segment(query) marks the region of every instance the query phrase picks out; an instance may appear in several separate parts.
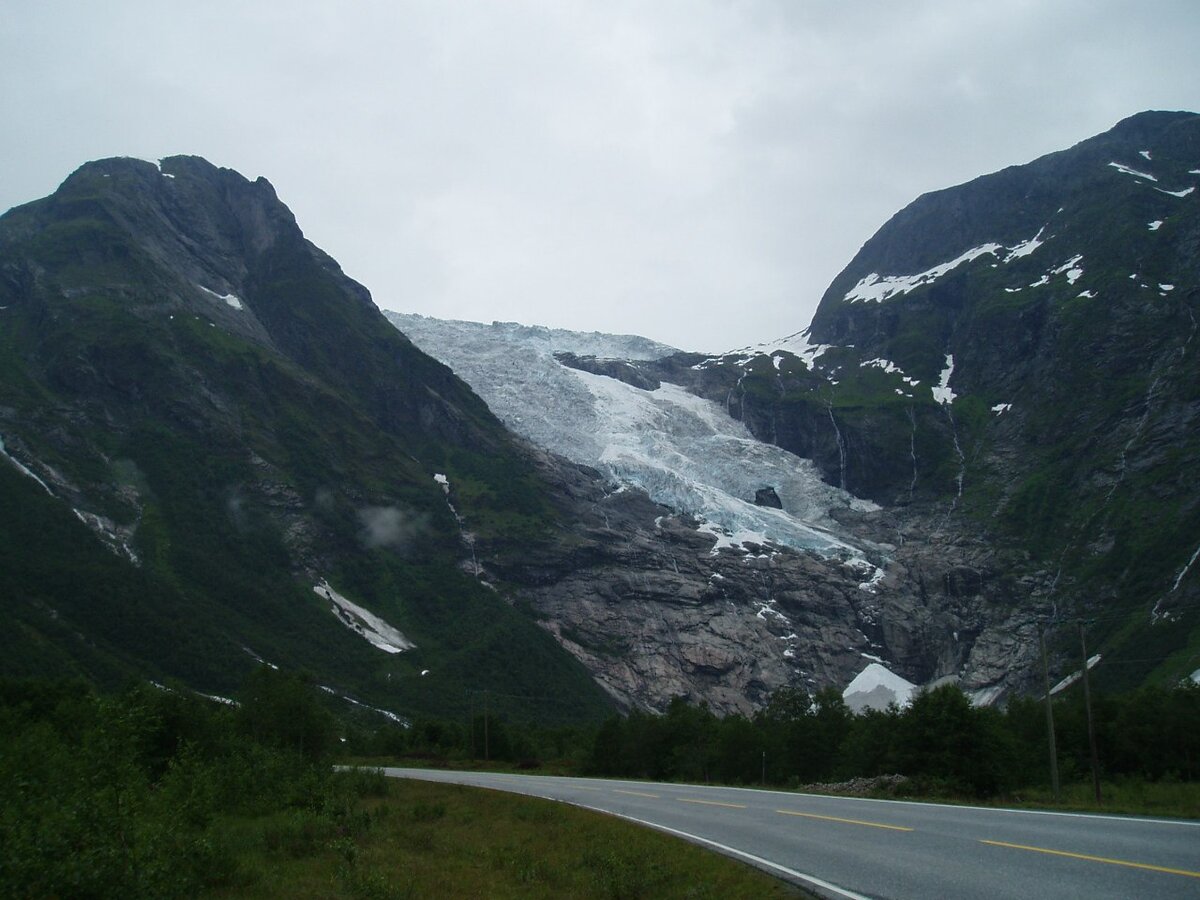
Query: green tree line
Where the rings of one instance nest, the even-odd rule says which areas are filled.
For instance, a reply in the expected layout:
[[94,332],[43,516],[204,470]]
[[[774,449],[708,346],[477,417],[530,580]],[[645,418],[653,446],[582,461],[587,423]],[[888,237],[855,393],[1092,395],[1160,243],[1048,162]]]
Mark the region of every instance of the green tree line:
[[[411,726],[349,732],[351,753],[432,761],[488,760],[530,767],[552,759],[570,773],[647,779],[794,786],[897,774],[909,777],[911,793],[990,797],[1050,783],[1045,705],[1037,698],[1014,698],[1005,708],[975,707],[957,687],[945,686],[917,695],[908,707],[853,713],[833,688],[810,694],[798,688],[781,688],[758,714],[718,716],[706,707],[675,699],[661,715],[636,711],[589,726],[550,728],[479,715],[467,721],[417,720]],[[1149,686],[1134,692],[1095,697],[1093,711],[1102,779],[1200,781],[1200,686],[1189,684],[1169,688]],[[1058,764],[1064,783],[1090,778],[1090,757],[1082,695],[1069,693],[1054,700]]]
[[[609,719],[597,732],[587,769],[596,774],[657,779],[798,785],[902,773],[917,782],[914,790],[985,797],[1050,782],[1045,703],[1035,698],[1016,698],[1004,709],[974,706],[956,686],[945,686],[917,695],[908,707],[853,714],[834,689],[811,695],[794,687],[778,691],[758,715],[717,717],[706,708],[675,700],[663,716],[638,713]],[[1132,693],[1097,698],[1092,706],[1103,777],[1190,781],[1200,778],[1200,686],[1189,684],[1172,688],[1146,687]],[[1080,698],[1066,697],[1054,703],[1059,767],[1065,780],[1084,778],[1090,770],[1085,711]]]

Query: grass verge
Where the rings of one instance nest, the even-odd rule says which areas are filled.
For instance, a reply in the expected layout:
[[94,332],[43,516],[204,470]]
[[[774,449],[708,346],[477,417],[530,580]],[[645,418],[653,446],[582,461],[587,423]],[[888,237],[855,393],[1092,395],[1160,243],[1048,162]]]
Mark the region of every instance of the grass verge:
[[842,796],[864,796],[872,798],[973,806],[1189,819],[1200,819],[1200,783],[1163,781],[1153,782],[1137,779],[1127,779],[1101,782],[1101,803],[1096,803],[1091,781],[1063,784],[1057,801],[1048,786],[1028,787],[988,799],[965,796],[950,789],[942,789],[934,779],[913,779],[897,788],[852,792],[816,789],[808,792]]
[[1012,805],[1028,808],[1050,809],[1097,813],[1200,819],[1200,783],[1129,781],[1102,782],[1100,804],[1095,803],[1093,787],[1090,782],[1063,785],[1056,804],[1049,787],[1019,791],[1012,799]]
[[240,848],[236,878],[224,888],[204,896],[236,898],[436,898],[664,898],[807,898],[808,894],[748,866],[661,833],[610,817],[556,802],[458,786],[378,778],[380,783],[337,817],[295,810],[259,819],[230,822],[230,843]]

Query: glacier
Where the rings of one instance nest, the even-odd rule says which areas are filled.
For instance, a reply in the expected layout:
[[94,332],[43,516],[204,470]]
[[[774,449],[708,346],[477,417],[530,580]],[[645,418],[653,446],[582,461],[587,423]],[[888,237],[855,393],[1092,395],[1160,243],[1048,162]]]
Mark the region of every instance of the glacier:
[[[388,319],[420,348],[449,366],[468,383],[511,430],[546,449],[603,472],[615,487],[642,488],[656,502],[696,518],[717,540],[713,553],[724,547],[774,544],[862,561],[863,550],[840,535],[829,511],[836,508],[875,509],[874,505],[823,482],[814,464],[778,447],[758,441],[719,404],[697,397],[676,384],[664,383],[656,390],[645,390],[609,377],[566,367],[553,354],[562,352],[609,359],[651,360],[679,351],[642,337],[578,332],[507,323],[488,324],[445,320],[388,312]],[[784,509],[755,506],[755,491],[766,486],[774,487]]]

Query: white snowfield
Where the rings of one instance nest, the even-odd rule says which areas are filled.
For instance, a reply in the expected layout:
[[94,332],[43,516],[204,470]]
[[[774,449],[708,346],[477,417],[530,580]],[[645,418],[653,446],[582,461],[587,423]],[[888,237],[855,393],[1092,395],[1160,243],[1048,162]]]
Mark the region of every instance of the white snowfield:
[[224,302],[232,308],[239,311],[244,310],[244,306],[240,298],[231,293],[222,295],[202,285],[196,285],[200,290],[209,295]]
[[[874,505],[823,483],[813,463],[757,439],[721,405],[696,397],[677,385],[667,384],[649,392],[611,378],[565,367],[554,358],[556,351],[618,359],[653,359],[676,351],[643,338],[531,328],[508,323],[488,325],[392,315],[391,319],[419,347],[444,362],[469,384],[508,427],[535,443],[569,459],[602,470],[615,485],[641,488],[658,503],[695,516],[718,540],[714,551],[751,542],[810,549],[833,555],[861,558],[861,552],[839,537],[828,511],[834,508],[874,509]],[[783,510],[754,506],[755,491],[772,486],[782,501]],[[809,347],[805,338],[797,334],[771,347],[795,352]]]
[[998,250],[1005,249],[999,244],[989,243],[967,250],[954,259],[913,275],[883,275],[872,273],[864,277],[843,298],[850,302],[880,302],[898,294],[906,294],[917,288],[931,283],[958,266],[986,254],[995,255]]
[[859,712],[865,709],[883,710],[893,703],[902,708],[910,703],[917,686],[891,671],[878,662],[871,662],[850,683],[843,691],[843,699],[852,711]]
[[881,302],[898,295],[906,294],[920,287],[927,286],[962,264],[970,262],[982,256],[990,255],[998,260],[992,267],[1026,257],[1038,250],[1045,242],[1042,237],[1047,226],[1042,226],[1034,236],[1009,247],[993,242],[985,243],[967,250],[953,259],[916,274],[906,275],[871,273],[863,278],[844,295],[844,300],[850,302]]
[[[802,359],[811,370],[814,366],[814,362],[828,350],[835,349],[835,345],[815,344],[810,342],[810,328],[800,331],[774,341],[740,348],[728,352],[724,356],[743,356],[748,361],[759,355],[767,355],[775,358],[776,368],[779,368],[779,354],[790,353]],[[714,359],[701,362],[693,368],[703,368],[717,361]]]
[[1123,164],[1114,161],[1107,164],[1116,169],[1123,174],[1131,175],[1132,176],[1154,182],[1158,180],[1154,175],[1136,170]]
[[395,654],[416,647],[401,632],[379,617],[367,610],[355,604],[335,591],[323,578],[318,584],[313,587],[314,592],[331,602],[333,611],[344,625],[359,634],[375,647],[388,653]]
[[944,362],[944,366],[939,378],[939,384],[932,388],[934,399],[940,404],[952,404],[957,397],[955,393],[948,385],[954,369],[954,359],[952,354],[946,354]]

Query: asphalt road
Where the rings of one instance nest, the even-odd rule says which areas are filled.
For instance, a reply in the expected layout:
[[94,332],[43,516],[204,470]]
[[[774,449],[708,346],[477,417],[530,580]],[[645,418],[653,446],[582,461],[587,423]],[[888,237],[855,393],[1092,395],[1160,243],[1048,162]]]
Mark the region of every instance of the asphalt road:
[[1200,898],[1200,823],[1192,821],[995,809],[835,797],[749,789],[627,781],[387,768],[388,776],[455,783],[550,798],[620,816],[665,830],[751,863],[826,897],[900,900],[1025,898],[1120,898]]

